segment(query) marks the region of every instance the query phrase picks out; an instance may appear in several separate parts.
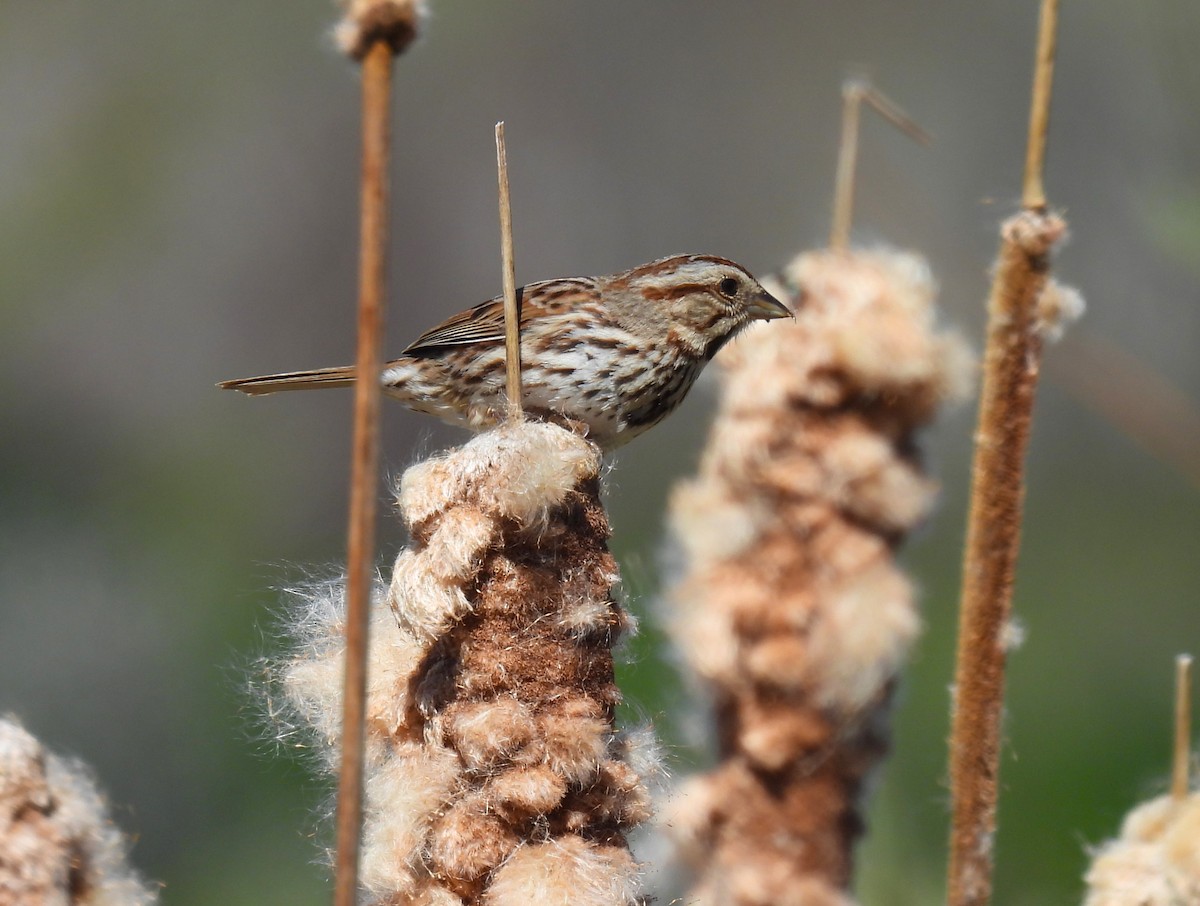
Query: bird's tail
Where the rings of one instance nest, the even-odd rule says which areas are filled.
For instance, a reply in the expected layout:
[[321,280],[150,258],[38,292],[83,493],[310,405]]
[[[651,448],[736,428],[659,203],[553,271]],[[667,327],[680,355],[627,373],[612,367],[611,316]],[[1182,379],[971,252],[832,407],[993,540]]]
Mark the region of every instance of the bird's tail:
[[251,395],[260,395],[283,391],[302,390],[353,386],[355,378],[353,366],[344,366],[231,380],[220,382],[217,386],[223,389],[232,389]]

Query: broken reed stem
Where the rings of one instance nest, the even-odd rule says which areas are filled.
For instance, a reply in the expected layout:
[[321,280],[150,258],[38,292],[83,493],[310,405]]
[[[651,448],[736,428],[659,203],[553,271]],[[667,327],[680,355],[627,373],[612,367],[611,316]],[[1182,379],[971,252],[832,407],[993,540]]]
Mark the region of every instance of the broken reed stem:
[[1042,343],[1036,328],[1036,307],[1049,278],[1050,249],[1066,230],[1063,220],[1046,212],[1041,175],[1051,84],[1054,37],[1045,33],[1056,26],[1056,0],[1043,0],[1024,193],[1025,210],[1003,224],[1001,246],[988,304],[989,314],[963,573],[950,752],[950,770],[953,810],[948,877],[948,906],[983,906],[991,896],[1006,648],[1004,637],[1009,620],[1022,514],[1025,454],[1029,437]]
[[368,623],[375,539],[376,497],[375,489],[379,455],[379,412],[381,399],[382,343],[386,269],[390,96],[393,50],[384,40],[377,40],[362,59],[362,97],[363,129],[358,327],[351,482],[348,537],[347,602],[341,756],[336,820],[335,905],[352,906],[356,902],[361,816]]
[[522,418],[522,394],[520,349],[519,306],[516,291],[511,209],[504,127],[503,120],[495,125],[498,177],[499,217],[500,221],[505,324],[506,376],[506,390],[509,420],[516,421]]
[[1174,736],[1174,750],[1172,774],[1171,797],[1175,802],[1182,802],[1189,792],[1191,688],[1191,675],[1192,657],[1188,655],[1179,655],[1176,660],[1176,682]]
[[835,183],[835,194],[829,247],[837,252],[848,250],[852,221],[861,105],[864,101],[885,119],[908,136],[924,146],[930,143],[930,137],[892,101],[868,82],[861,79],[850,79],[843,83],[843,116]]

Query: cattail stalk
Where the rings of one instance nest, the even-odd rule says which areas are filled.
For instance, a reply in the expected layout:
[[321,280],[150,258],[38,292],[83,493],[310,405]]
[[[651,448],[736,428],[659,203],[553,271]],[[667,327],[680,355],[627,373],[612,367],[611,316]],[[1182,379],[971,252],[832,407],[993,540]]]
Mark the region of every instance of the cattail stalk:
[[393,57],[414,38],[420,9],[417,2],[347,0],[345,17],[336,34],[344,49],[362,64],[362,149],[358,327],[354,408],[347,552],[347,610],[341,754],[336,825],[337,847],[334,902],[340,906],[352,906],[356,899],[361,814],[365,700],[370,591],[374,557],[379,445],[379,413],[382,391],[377,375],[382,373],[384,308],[386,297],[386,257],[388,233],[388,173],[390,162],[390,107]]
[[966,394],[971,358],[960,338],[934,330],[933,285],[923,261],[907,254],[830,251],[803,255],[788,267],[777,297],[795,300],[797,321],[749,331],[717,357],[723,376],[719,408],[697,477],[676,491],[671,504],[673,529],[688,556],[689,570],[673,592],[672,630],[692,668],[711,690],[716,708],[718,766],[684,785],[664,820],[697,876],[687,902],[728,906],[805,906],[849,903],[853,847],[864,826],[859,801],[866,776],[888,747],[887,719],[897,674],[920,627],[911,586],[894,561],[894,547],[927,512],[935,490],[916,459],[913,432],[931,419],[943,401]]
[[1034,78],[1022,196],[1023,208],[1035,210],[1044,208],[1047,204],[1043,180],[1056,49],[1059,0],[1043,0],[1040,9]]
[[965,551],[950,752],[950,772],[953,810],[948,877],[949,906],[982,906],[990,900],[991,889],[1006,651],[1005,638],[1010,616],[1024,492],[1024,463],[1040,361],[1039,307],[1049,286],[1050,252],[1067,228],[1060,216],[1046,210],[1041,176],[1051,91],[1057,0],[1043,0],[1024,186],[1025,209],[1005,223],[988,306],[989,315]]
[[383,301],[385,297],[386,210],[389,131],[389,106],[392,54],[385,42],[375,42],[363,60],[363,166],[357,373],[365,378],[355,382],[350,512],[348,538],[346,647],[341,768],[339,776],[335,904],[352,906],[356,898],[361,801],[369,599],[374,553],[381,389],[378,381],[368,377],[382,372]]

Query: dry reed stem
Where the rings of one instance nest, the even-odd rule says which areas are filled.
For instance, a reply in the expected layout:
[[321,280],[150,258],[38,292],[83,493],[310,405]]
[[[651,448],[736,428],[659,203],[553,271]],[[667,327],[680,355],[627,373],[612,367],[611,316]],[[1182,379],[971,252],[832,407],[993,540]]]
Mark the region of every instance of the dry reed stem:
[[[503,426],[405,472],[400,491],[401,509],[414,540],[398,557],[387,592],[378,594],[372,617],[367,713],[367,767],[362,882],[368,903],[428,906],[524,906],[531,903],[582,906],[631,906],[639,901],[640,870],[626,844],[624,831],[647,818],[650,801],[642,777],[655,769],[651,737],[616,731],[612,646],[630,622],[611,594],[618,570],[607,548],[608,524],[599,499],[599,448],[569,431],[544,423],[522,422]],[[327,765],[332,763],[338,684],[334,665],[341,653],[342,601],[336,585],[307,593],[293,622],[296,649],[274,672],[294,727],[282,726],[281,737],[293,745],[298,729],[309,726]]]
[[108,806],[84,764],[45,751],[40,742],[9,717],[0,719],[0,906],[147,906],[158,901],[158,891],[139,877],[128,861],[129,842],[111,820]]
[[714,771],[688,781],[663,819],[698,875],[687,902],[712,906],[810,906],[849,903],[853,845],[863,828],[859,804],[865,778],[887,748],[887,718],[897,673],[920,626],[909,582],[893,562],[894,548],[927,511],[935,491],[918,462],[913,435],[947,399],[964,396],[970,380],[970,356],[960,338],[934,331],[933,283],[923,260],[897,252],[806,253],[789,266],[777,297],[794,299],[796,322],[751,330],[719,355],[723,394],[697,478],[678,489],[671,502],[673,529],[688,555],[689,571],[673,592],[672,633],[715,699],[720,762]]
[[382,347],[386,277],[387,221],[392,47],[378,39],[366,52],[362,62],[362,111],[363,127],[357,373],[362,379],[355,382],[350,502],[348,530],[346,648],[342,726],[341,764],[336,825],[337,847],[334,902],[340,906],[352,906],[356,899],[361,815],[365,698],[370,588],[374,556],[379,444],[379,413],[382,394],[380,382],[370,377],[382,373],[383,360]]
[[336,825],[337,847],[334,901],[340,906],[351,906],[356,898],[362,792],[362,770],[370,588],[374,555],[379,443],[379,413],[382,391],[376,375],[381,374],[388,234],[388,172],[390,164],[390,107],[393,58],[415,38],[424,7],[420,0],[343,0],[345,15],[334,32],[342,50],[362,64],[362,152],[358,334],[355,386],[347,550],[347,614],[341,757]]
[[1022,195],[1022,206],[1027,209],[1042,209],[1047,204],[1043,181],[1045,153],[1047,139],[1056,47],[1059,0],[1041,0],[1033,89]]
[[1176,661],[1176,683],[1171,794],[1173,800],[1180,802],[1185,798],[1189,790],[1191,705],[1191,669],[1193,660],[1190,655],[1179,655]]
[[1044,333],[1038,317],[1056,295],[1049,279],[1050,251],[1066,232],[1065,221],[1046,210],[1042,174],[1051,95],[1058,0],[1042,0],[1023,193],[1025,210],[1005,222],[988,305],[989,314],[964,561],[950,750],[950,774],[953,809],[948,876],[948,906],[984,906],[991,897],[1007,629],[1009,625],[1024,492],[1024,466]]
[[499,121],[495,127],[497,158],[499,212],[501,239],[505,332],[507,418],[513,422],[522,419],[522,397],[520,343],[520,311],[516,288],[512,222],[504,123]]

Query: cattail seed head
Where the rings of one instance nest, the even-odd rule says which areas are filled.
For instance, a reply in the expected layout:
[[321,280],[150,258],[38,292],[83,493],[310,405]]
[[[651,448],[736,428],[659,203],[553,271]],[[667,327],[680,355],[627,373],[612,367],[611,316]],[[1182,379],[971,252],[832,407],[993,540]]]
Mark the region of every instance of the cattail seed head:
[[887,710],[899,670],[920,628],[911,585],[893,562],[895,545],[929,512],[935,490],[915,455],[914,433],[946,402],[962,397],[970,383],[971,357],[958,335],[936,330],[933,282],[922,259],[898,252],[857,252],[803,254],[788,266],[772,293],[792,300],[796,321],[749,333],[718,357],[723,381],[719,408],[697,476],[672,494],[672,528],[692,567],[672,592],[674,633],[689,663],[716,698],[720,761],[715,771],[687,783],[664,819],[698,876],[688,901],[736,906],[847,904],[852,845],[861,830],[858,800],[867,773],[887,748]]
[[[611,646],[632,623],[612,595],[618,569],[607,547],[608,524],[599,500],[600,451],[586,440],[554,425],[530,422],[503,427],[477,437],[463,447],[411,468],[402,479],[399,498],[413,541],[397,558],[389,584],[376,589],[370,636],[365,817],[361,879],[372,903],[526,904],[529,890],[572,890],[566,901],[611,906],[632,902],[641,876],[625,841],[625,831],[648,817],[650,799],[641,772],[653,773],[654,747],[617,731],[613,718],[620,696],[614,682]],[[294,650],[273,669],[293,722],[282,736],[299,740],[303,723],[331,767],[339,703],[342,612],[340,587],[317,586],[299,611]]]
[[1200,804],[1200,793],[1194,792],[1180,801],[1168,796],[1163,796],[1137,806],[1126,817],[1119,837],[1102,845],[1093,853],[1093,861],[1085,877],[1088,887],[1084,906],[1175,906],[1179,904],[1200,902]]
[[147,906],[158,901],[157,889],[142,879],[128,862],[129,841],[111,821],[108,806],[86,767],[80,762],[66,759],[45,750],[37,739],[10,717],[0,718],[0,904],[93,904],[97,906]]

